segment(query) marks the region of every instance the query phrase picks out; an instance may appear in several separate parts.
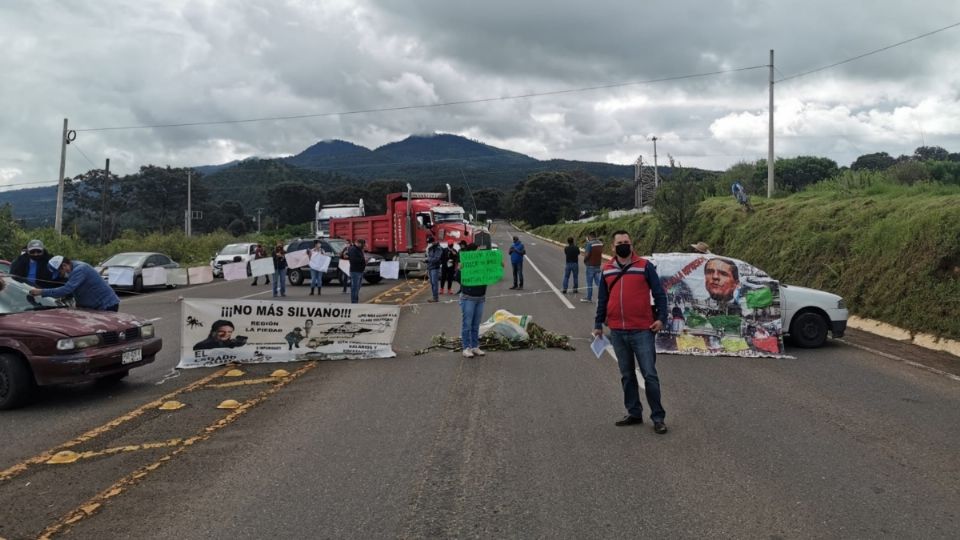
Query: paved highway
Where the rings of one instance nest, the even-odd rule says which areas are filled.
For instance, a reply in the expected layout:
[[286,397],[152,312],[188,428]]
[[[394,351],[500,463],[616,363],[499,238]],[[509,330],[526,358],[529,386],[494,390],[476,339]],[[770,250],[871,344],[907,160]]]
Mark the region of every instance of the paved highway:
[[[562,300],[532,266],[559,287],[564,259],[560,248],[522,234],[529,255],[524,292],[511,291],[507,281],[489,289],[485,313],[501,308],[530,315],[546,329],[576,337],[577,351],[492,352],[471,360],[447,351],[414,356],[436,333],[459,333],[459,309],[452,296],[430,305],[419,283],[401,284],[407,294],[383,295],[396,281],[364,288],[362,298],[404,302],[393,359],[243,366],[243,377],[229,378],[214,369],[174,371],[179,343],[179,298],[268,298],[270,290],[244,282],[225,282],[123,298],[122,310],[156,318],[165,346],[157,361],[114,387],[88,385],[44,390],[32,406],[0,415],[0,537],[147,538],[612,537],[848,537],[957,538],[960,531],[960,380],[898,361],[927,358],[941,368],[957,366],[955,360],[857,334],[814,351],[787,348],[796,359],[734,359],[661,355],[658,363],[670,433],[656,436],[650,425],[614,427],[624,413],[616,363],[607,355],[597,360],[588,349],[594,305]],[[289,287],[287,300],[348,301],[333,284],[317,299],[304,287]],[[144,406],[166,395],[188,406],[168,413]],[[47,464],[48,458],[67,448],[80,456],[71,464]],[[277,382],[256,382],[281,366],[294,374]],[[234,412],[214,408],[227,397],[245,404]],[[502,226],[494,240],[505,246],[514,231]]]

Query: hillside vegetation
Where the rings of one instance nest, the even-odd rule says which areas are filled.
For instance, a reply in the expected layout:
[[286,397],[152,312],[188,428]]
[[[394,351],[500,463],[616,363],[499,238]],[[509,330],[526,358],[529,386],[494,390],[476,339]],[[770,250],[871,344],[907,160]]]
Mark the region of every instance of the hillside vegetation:
[[587,231],[596,231],[610,248],[610,235],[619,228],[631,232],[639,254],[689,250],[689,243],[706,241],[716,253],[742,259],[758,266],[785,283],[823,289],[843,295],[852,314],[879,320],[917,332],[924,332],[960,340],[960,186],[925,183],[902,185],[888,180],[883,175],[847,173],[833,180],[822,182],[790,197],[770,200],[754,198],[755,213],[746,214],[731,197],[712,197],[701,202],[682,242],[670,244],[666,232],[651,214],[580,224],[549,225],[534,229],[535,233],[561,241],[572,235],[582,244]]

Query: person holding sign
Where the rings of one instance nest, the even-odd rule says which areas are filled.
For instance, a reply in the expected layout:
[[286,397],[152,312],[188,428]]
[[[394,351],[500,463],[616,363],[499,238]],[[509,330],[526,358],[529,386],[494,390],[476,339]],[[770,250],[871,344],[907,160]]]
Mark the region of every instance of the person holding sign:
[[116,294],[95,269],[82,261],[73,261],[60,255],[52,257],[49,261],[48,266],[54,280],[63,277],[67,280],[63,286],[50,289],[33,288],[29,291],[31,295],[44,297],[61,298],[73,294],[78,307],[97,310],[118,312],[119,306],[119,299]]
[[285,250],[282,243],[279,240],[276,244],[273,254],[274,270],[273,297],[281,296],[285,297],[286,283],[286,275],[287,263]]
[[525,254],[525,248],[518,236],[513,236],[513,243],[509,249],[508,253],[510,254],[513,271],[513,286],[509,289],[522,289],[524,281],[523,278],[523,262]]
[[[666,295],[654,265],[634,253],[629,233],[622,230],[614,233],[615,258],[603,265],[598,297],[598,304],[593,334],[598,337],[603,335],[602,327],[605,322],[610,329],[610,340],[616,355],[620,372],[627,415],[615,423],[618,427],[642,423],[642,406],[639,395],[639,388],[635,365],[637,364],[644,379],[646,397],[651,410],[651,418],[656,434],[664,434],[668,431],[664,423],[665,412],[661,403],[660,383],[655,365],[656,361],[655,334],[666,326],[668,310]],[[651,293],[654,299],[654,307],[650,302]]]
[[[321,293],[322,283],[322,272],[313,268],[311,264],[310,271],[311,278],[310,287],[310,291],[309,295],[314,295],[314,288],[316,288],[316,293],[319,297]],[[307,252],[311,260],[316,256],[323,255],[323,252],[320,240],[315,240],[312,248]]]
[[[461,331],[462,353],[465,358],[472,358],[476,356],[484,356],[485,352],[479,348],[479,327],[483,319],[483,310],[487,285],[470,285],[462,284],[460,303],[462,319]],[[477,245],[472,243],[461,249],[461,258],[465,255],[469,258],[469,253],[477,250]],[[464,280],[464,283],[474,282],[470,280]],[[461,264],[461,272],[463,272],[462,263]]]

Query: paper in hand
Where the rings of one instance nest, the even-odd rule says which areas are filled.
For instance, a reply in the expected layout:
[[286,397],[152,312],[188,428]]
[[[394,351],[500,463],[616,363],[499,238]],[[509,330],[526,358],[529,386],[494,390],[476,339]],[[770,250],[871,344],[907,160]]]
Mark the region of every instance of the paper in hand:
[[594,340],[591,344],[591,349],[599,360],[606,347],[611,344],[605,335],[599,335],[601,336],[596,336]]

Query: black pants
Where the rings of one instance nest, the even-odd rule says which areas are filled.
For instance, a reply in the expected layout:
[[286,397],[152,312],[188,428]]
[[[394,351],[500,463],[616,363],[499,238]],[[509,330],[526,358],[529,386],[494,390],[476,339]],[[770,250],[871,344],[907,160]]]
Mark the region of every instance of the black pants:
[[[452,284],[454,279],[455,269],[454,267],[443,266],[441,269],[440,286],[441,289],[445,288],[452,289]],[[446,282],[446,287],[443,286]]]
[[517,263],[512,263],[513,273],[513,279],[514,287],[523,287],[524,280],[523,279],[523,260]]

